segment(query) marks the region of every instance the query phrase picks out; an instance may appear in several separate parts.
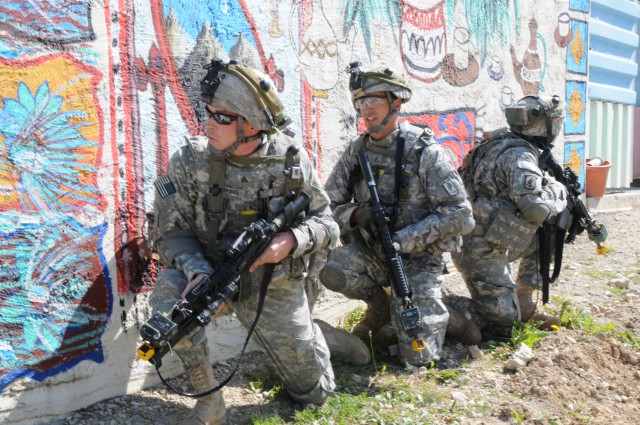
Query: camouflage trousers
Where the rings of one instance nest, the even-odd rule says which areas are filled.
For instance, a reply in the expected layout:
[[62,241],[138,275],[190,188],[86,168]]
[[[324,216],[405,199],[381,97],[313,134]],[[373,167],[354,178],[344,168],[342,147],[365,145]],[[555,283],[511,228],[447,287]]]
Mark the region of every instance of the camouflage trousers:
[[539,271],[539,263],[536,237],[529,246],[516,256],[510,256],[508,250],[486,241],[483,235],[468,235],[463,237],[463,245],[461,251],[452,253],[452,260],[463,278],[471,296],[471,308],[485,320],[498,326],[511,327],[514,321],[521,321],[519,301],[516,292],[516,283],[512,280],[510,263],[520,260],[516,280],[518,286],[529,286],[539,289],[542,281]]
[[[290,279],[285,266],[277,265],[269,285],[262,312],[253,334],[253,339],[274,364],[288,391],[294,400],[302,404],[321,404],[335,389],[334,375],[326,342],[320,329],[312,322],[310,310],[303,279]],[[149,301],[154,313],[158,311],[169,312],[188,283],[186,276],[178,269],[165,269],[160,272]],[[248,329],[255,319],[258,302],[260,285],[265,267],[261,267],[248,279],[244,279],[241,284],[239,300],[230,304],[244,327]],[[187,369],[209,361],[206,349],[206,336],[204,327],[200,329],[182,340],[174,347]]]
[[[428,364],[440,358],[449,315],[442,301],[443,263],[440,255],[430,255],[425,252],[407,259],[403,259],[408,280],[413,293],[412,300],[422,315],[422,330],[417,336],[424,340],[426,348],[421,352],[412,349],[412,338],[403,329],[400,313],[403,305],[392,290],[391,313],[391,320],[399,341],[399,356],[401,362],[418,366]],[[341,293],[350,299],[371,300],[381,287],[389,287],[391,283],[387,267],[382,259],[363,243],[357,241],[333,249],[321,277],[322,284],[331,290]]]

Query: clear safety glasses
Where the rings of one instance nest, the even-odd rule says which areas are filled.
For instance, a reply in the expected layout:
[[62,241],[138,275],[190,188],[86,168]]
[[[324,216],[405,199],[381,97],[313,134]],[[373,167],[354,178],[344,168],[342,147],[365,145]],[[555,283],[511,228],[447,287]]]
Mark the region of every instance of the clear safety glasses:
[[358,110],[362,110],[364,108],[373,108],[387,104],[388,104],[387,96],[381,95],[372,95],[368,96],[362,97],[355,100],[355,106]]

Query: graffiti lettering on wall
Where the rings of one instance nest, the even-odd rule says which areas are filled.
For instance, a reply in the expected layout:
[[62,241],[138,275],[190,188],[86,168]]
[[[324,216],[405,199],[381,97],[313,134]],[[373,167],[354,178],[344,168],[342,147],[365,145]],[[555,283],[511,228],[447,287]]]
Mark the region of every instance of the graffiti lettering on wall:
[[99,219],[107,204],[97,186],[97,171],[102,161],[98,144],[102,136],[102,115],[95,97],[97,83],[101,76],[98,71],[66,55],[50,55],[27,61],[0,60],[0,247],[0,340],[0,389],[16,377],[27,376],[39,379],[69,368],[84,358],[101,359],[100,337],[108,318],[111,304],[108,273],[101,247],[107,224],[84,226],[77,219],[94,222]]

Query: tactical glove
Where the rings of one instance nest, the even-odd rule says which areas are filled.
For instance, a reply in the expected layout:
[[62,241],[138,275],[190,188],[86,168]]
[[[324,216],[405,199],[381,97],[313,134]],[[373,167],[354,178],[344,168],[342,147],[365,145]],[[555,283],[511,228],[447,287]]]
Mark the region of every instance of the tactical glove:
[[369,207],[360,207],[357,214],[358,220],[357,224],[359,228],[361,234],[365,241],[369,243],[373,242],[378,240],[377,233],[378,235],[378,230],[375,223],[372,211]]

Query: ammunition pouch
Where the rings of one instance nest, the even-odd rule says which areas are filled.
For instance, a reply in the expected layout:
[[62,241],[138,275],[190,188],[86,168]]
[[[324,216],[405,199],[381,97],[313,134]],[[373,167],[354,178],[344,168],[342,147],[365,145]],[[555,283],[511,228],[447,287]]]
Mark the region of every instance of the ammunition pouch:
[[488,242],[510,251],[510,257],[525,250],[533,241],[537,231],[539,224],[529,222],[517,216],[515,211],[503,208],[500,208],[486,232],[485,238]]

